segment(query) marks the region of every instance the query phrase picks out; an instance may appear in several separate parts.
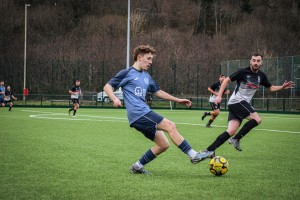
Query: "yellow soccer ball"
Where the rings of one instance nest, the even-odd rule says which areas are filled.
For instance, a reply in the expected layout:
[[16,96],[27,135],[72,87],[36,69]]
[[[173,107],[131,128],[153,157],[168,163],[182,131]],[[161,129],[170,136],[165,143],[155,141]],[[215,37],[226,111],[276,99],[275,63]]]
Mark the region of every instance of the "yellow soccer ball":
[[228,170],[229,164],[227,160],[223,157],[221,156],[217,156],[213,158],[212,158],[209,163],[209,169],[211,173],[217,176],[220,176],[225,174]]

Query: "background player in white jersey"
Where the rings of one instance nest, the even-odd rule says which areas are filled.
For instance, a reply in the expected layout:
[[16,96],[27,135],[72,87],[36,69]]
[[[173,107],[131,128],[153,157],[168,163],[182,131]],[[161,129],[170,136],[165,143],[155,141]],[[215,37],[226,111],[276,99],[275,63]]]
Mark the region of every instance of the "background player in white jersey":
[[9,104],[9,110],[7,111],[11,111],[11,110],[13,106],[13,100],[17,100],[18,99],[14,96],[12,90],[11,92],[11,87],[8,85],[6,88],[4,99],[5,100],[5,104]]
[[197,152],[191,148],[190,144],[183,138],[178,131],[175,124],[169,120],[152,111],[147,104],[145,98],[147,92],[151,92],[156,96],[167,100],[179,103],[184,104],[189,108],[192,104],[190,100],[177,98],[161,90],[147,71],[151,64],[156,51],[154,48],[148,45],[140,45],[134,49],[133,56],[134,62],[133,66],[130,67],[121,71],[104,86],[104,90],[113,102],[114,107],[118,107],[122,105],[120,100],[114,95],[113,90],[122,87],[127,114],[130,126],[141,132],[147,138],[153,141],[156,144],[144,154],[136,163],[131,166],[130,171],[137,174],[146,174],[151,173],[144,169],[144,166],[169,148],[169,142],[163,131],[168,133],[172,141],[180,150],[188,155],[192,163],[197,163],[208,157],[203,157],[203,152]]
[[[213,111],[211,112],[204,112],[202,116],[202,119],[203,121],[206,116],[212,116],[206,125],[207,128],[210,128],[212,123],[217,117],[220,113],[220,109],[221,103],[216,104],[215,101],[215,100],[218,95],[219,90],[221,86],[221,85],[225,79],[225,75],[220,75],[219,77],[219,81],[218,81],[214,83],[209,87],[208,86],[208,90],[211,94],[209,100],[211,107]],[[227,90],[228,89],[224,90],[224,94],[229,94],[230,92],[231,91]]]
[[75,85],[69,90],[69,94],[71,94],[71,99],[73,103],[73,107],[68,110],[68,114],[70,115],[70,113],[73,109],[73,116],[75,116],[76,112],[79,108],[79,95],[81,95],[80,80],[76,80],[75,83]]
[[[229,140],[229,143],[233,145],[234,148],[240,151],[242,150],[240,146],[240,141],[248,132],[261,123],[262,119],[255,110],[250,104],[252,98],[261,84],[271,92],[276,92],[285,89],[293,88],[294,83],[290,81],[285,81],[281,86],[275,86],[270,83],[266,75],[260,69],[263,63],[263,55],[256,53],[257,54],[252,54],[249,67],[240,69],[225,79],[222,84],[217,97],[215,101],[216,104],[221,102],[222,98],[222,94],[226,87],[228,86],[229,82],[236,81],[237,84],[228,102],[228,127],[226,131],[219,135],[213,143],[209,146],[205,152],[210,155],[212,155],[214,151],[226,141]],[[243,119],[247,119],[248,120],[239,131],[236,135],[236,133]],[[235,136],[232,139],[231,136]]]

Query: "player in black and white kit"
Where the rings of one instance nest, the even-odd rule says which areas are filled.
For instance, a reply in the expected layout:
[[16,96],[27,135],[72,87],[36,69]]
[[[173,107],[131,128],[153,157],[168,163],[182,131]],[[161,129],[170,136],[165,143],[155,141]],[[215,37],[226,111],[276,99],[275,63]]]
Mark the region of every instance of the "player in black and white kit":
[[[216,98],[218,94],[219,90],[221,86],[221,85],[225,79],[226,78],[225,75],[220,75],[219,79],[220,80],[214,83],[209,87],[208,86],[208,90],[211,94],[209,100],[211,107],[213,111],[211,112],[204,112],[202,116],[202,119],[203,121],[206,116],[212,116],[206,125],[207,128],[210,128],[212,123],[217,117],[220,113],[220,103],[216,104],[215,101]],[[224,94],[229,94],[230,92],[229,90],[225,89],[224,92],[225,90]]]
[[[223,92],[230,82],[235,81],[237,82],[235,89],[232,94],[229,100],[228,105],[229,114],[228,115],[228,127],[226,131],[220,134],[212,144],[204,151],[209,155],[213,156],[216,149],[228,140],[237,150],[242,151],[240,145],[240,141],[248,132],[261,123],[261,118],[255,110],[250,104],[252,98],[260,85],[262,85],[272,92],[280,91],[280,90],[292,88],[294,85],[294,83],[290,81],[286,81],[280,86],[275,86],[270,83],[267,77],[263,72],[259,70],[262,65],[263,61],[263,56],[260,54],[252,54],[249,67],[240,69],[225,79],[222,84],[215,102],[217,104],[221,102]],[[237,134],[235,134],[243,120],[245,118],[248,120],[239,131]]]
[[17,100],[18,99],[14,96],[12,90],[11,92],[11,87],[8,85],[5,91],[4,99],[5,103],[6,104],[4,105],[9,104],[9,110],[7,111],[13,111],[11,110],[13,106],[13,100]]
[[69,90],[69,94],[71,94],[71,99],[73,103],[73,107],[68,110],[68,114],[70,115],[70,113],[73,109],[73,116],[75,116],[76,112],[79,108],[79,95],[81,95],[80,80],[76,80],[75,83],[75,85]]

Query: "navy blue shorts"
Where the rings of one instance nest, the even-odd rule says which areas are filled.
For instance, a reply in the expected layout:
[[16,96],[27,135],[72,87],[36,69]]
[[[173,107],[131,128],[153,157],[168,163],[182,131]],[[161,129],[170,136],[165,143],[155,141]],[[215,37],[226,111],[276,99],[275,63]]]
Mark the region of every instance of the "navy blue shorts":
[[0,98],[0,104],[5,103],[4,98]]
[[216,104],[212,102],[210,102],[210,103],[212,110],[215,110],[220,109],[220,104]]
[[152,111],[150,111],[150,112],[140,118],[131,124],[130,127],[134,127],[137,130],[144,134],[145,137],[153,141],[154,141],[156,130],[157,132],[157,125],[165,118]]
[[246,101],[241,101],[241,102],[234,104],[232,104],[228,105],[228,112],[229,110],[228,121],[229,121],[233,119],[236,119],[240,121],[240,123],[241,123],[243,119],[247,117],[252,113],[256,112],[254,108]]

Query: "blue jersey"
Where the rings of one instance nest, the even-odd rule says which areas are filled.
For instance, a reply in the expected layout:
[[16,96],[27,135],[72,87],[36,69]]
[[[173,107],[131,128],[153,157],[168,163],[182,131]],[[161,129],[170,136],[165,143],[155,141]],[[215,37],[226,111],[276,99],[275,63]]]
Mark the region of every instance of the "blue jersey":
[[147,93],[147,91],[153,93],[157,92],[159,89],[159,87],[154,81],[148,72],[143,70],[139,71],[132,67],[121,71],[114,77],[108,82],[114,89],[121,87],[123,92],[124,100],[127,112],[127,116],[130,124],[131,124],[144,115],[151,111],[148,105],[145,101],[145,97]]
[[[5,86],[0,86],[0,92],[5,92]],[[0,94],[0,99],[4,99],[4,94]]]

